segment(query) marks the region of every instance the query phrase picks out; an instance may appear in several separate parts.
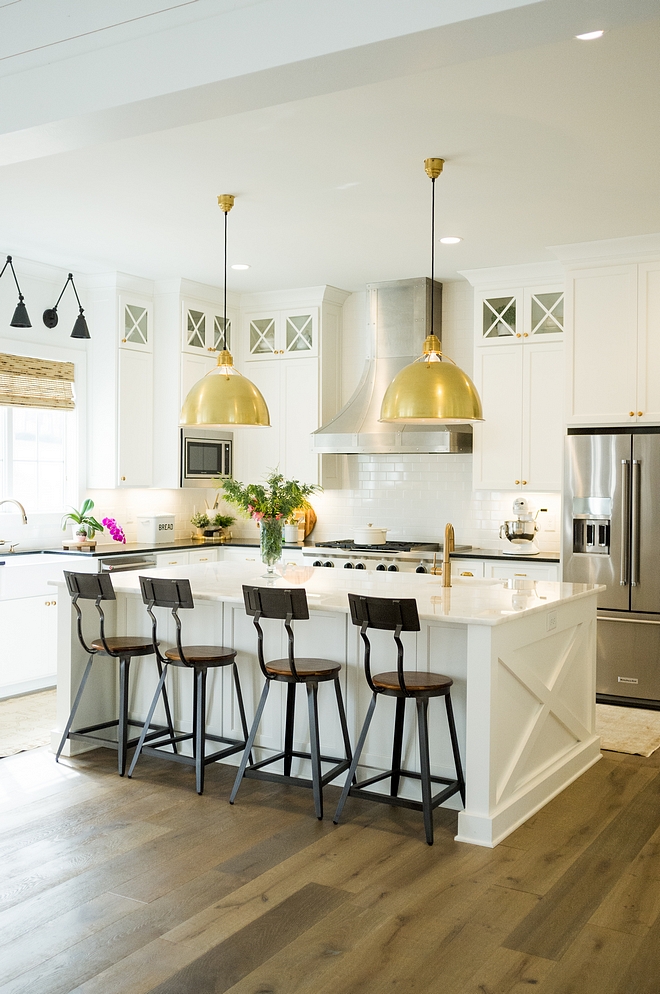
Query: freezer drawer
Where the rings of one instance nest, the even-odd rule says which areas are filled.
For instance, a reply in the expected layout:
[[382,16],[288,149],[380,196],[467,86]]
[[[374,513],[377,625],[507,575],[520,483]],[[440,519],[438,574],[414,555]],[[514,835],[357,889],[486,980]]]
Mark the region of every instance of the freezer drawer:
[[660,701],[660,619],[659,615],[604,614],[599,612],[597,624],[597,694]]

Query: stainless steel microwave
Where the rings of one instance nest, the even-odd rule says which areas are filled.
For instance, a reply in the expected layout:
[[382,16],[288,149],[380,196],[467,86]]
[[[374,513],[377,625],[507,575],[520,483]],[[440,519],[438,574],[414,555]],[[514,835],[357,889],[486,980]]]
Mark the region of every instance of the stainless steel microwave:
[[196,487],[211,487],[215,479],[230,477],[232,472],[233,433],[210,429],[185,427],[180,429],[180,484],[181,488]]

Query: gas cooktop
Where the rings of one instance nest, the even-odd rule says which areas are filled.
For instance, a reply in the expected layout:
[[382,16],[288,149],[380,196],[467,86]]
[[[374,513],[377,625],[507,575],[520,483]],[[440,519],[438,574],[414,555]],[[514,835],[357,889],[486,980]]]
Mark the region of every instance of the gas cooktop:
[[367,551],[390,553],[421,551],[438,552],[443,548],[439,543],[407,542],[388,542],[381,544],[360,545],[350,539],[315,543],[315,548],[334,549],[349,551]]

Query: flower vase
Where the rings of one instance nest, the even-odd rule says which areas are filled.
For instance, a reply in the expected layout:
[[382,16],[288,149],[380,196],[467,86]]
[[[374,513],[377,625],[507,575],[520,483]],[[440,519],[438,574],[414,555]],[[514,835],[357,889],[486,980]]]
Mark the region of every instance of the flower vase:
[[282,548],[282,523],[280,518],[269,518],[263,517],[260,522],[260,545],[262,562],[266,565],[267,569],[266,577],[271,578],[276,576],[274,565],[281,558]]

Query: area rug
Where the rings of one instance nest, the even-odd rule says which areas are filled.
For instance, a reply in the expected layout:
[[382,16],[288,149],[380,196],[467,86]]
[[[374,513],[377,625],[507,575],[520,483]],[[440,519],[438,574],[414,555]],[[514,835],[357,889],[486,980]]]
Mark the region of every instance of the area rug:
[[660,747],[660,711],[643,710],[636,708],[596,704],[596,733],[601,736],[601,749],[605,750],[639,755],[647,757]]
[[0,701],[0,759],[20,752],[41,747],[50,743],[51,730],[56,726],[56,689],[48,690]]

